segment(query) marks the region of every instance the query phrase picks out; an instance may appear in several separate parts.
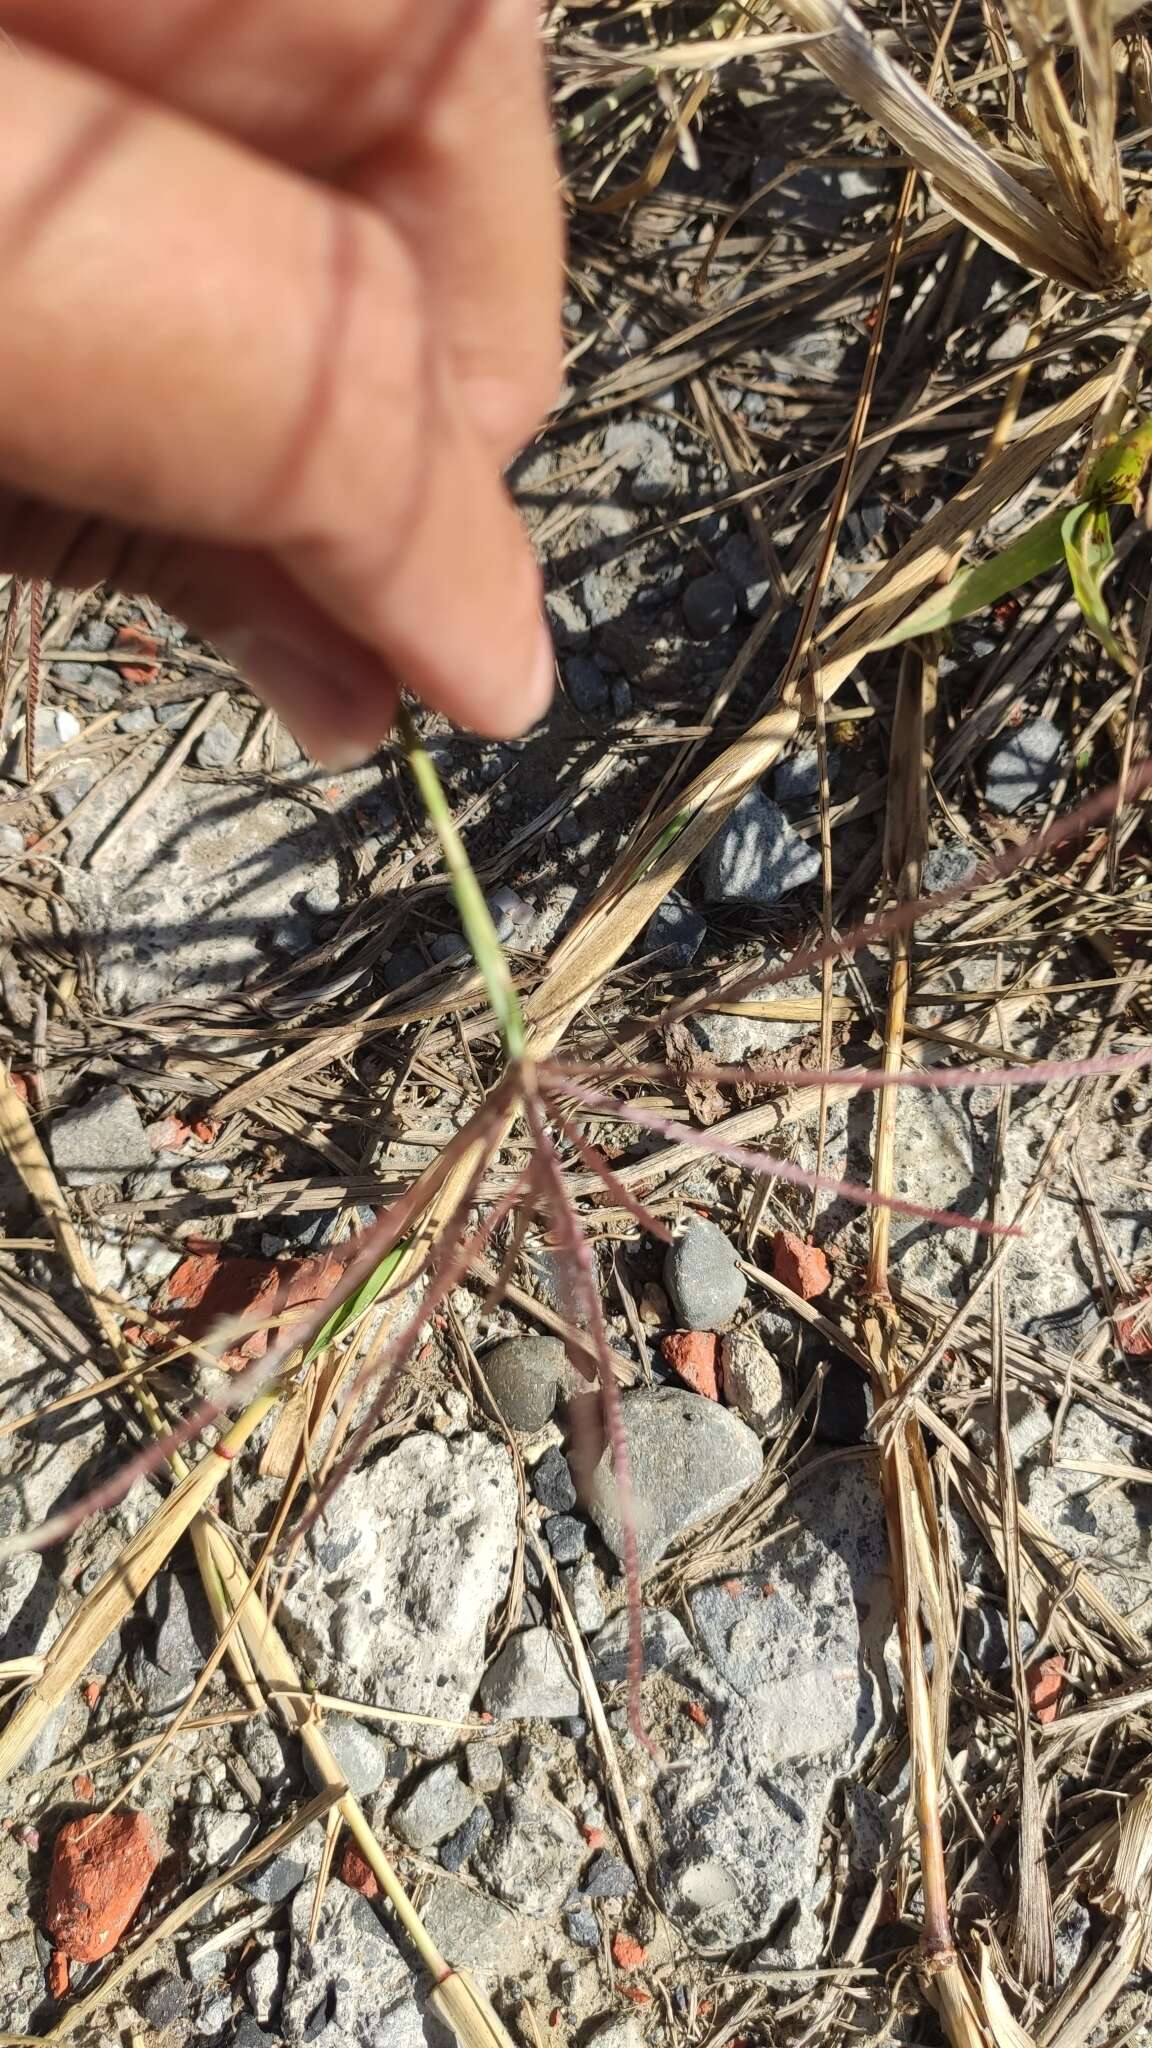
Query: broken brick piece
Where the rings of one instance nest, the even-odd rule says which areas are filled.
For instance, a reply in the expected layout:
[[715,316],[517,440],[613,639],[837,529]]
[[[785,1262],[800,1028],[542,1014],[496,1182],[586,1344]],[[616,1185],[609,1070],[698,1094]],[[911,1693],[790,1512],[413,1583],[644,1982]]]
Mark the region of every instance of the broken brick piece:
[[809,1244],[792,1232],[780,1230],[775,1233],[773,1244],[773,1276],[803,1300],[813,1300],[826,1291],[831,1281],[831,1271],[824,1253],[820,1248]]
[[1118,1339],[1124,1350],[1131,1358],[1152,1355],[1152,1296],[1146,1295],[1126,1303],[1123,1310],[1118,1307],[1114,1321]]
[[155,657],[160,653],[160,642],[155,634],[137,622],[127,622],[118,629],[115,642],[117,649],[125,649],[149,658],[133,663],[121,662],[120,672],[126,682],[136,685],[146,684],[155,680],[160,670]]
[[84,1772],[77,1772],[72,1781],[72,1786],[75,1797],[88,1803],[92,1802],[95,1798],[95,1787],[94,1782],[90,1775]]
[[719,1399],[716,1368],[717,1358],[717,1339],[715,1333],[691,1331],[674,1333],[663,1337],[661,1348],[665,1361],[685,1384],[698,1394],[713,1401]]
[[60,1949],[54,1949],[50,1957],[46,1972],[46,1984],[49,1996],[57,2002],[62,2001],[67,1995],[70,1983],[70,1967],[68,1958]]
[[595,1850],[602,1848],[606,1840],[606,1834],[602,1828],[585,1822],[581,1827],[581,1832],[588,1846]]
[[162,1853],[150,1817],[137,1809],[120,1808],[103,1815],[86,1815],[67,1822],[56,1838],[43,1923],[56,1948],[72,1961],[97,1962],[113,1950],[135,1915]]
[[1048,1724],[1057,1717],[1067,1663],[1062,1655],[1057,1654],[1042,1660],[1027,1670],[1026,1679],[1029,1700],[1036,1719],[1042,1724]]
[[344,1847],[339,1870],[340,1879],[347,1886],[370,1901],[380,1896],[380,1886],[375,1874],[354,1841],[347,1841]]
[[643,1965],[647,1958],[647,1952],[644,1946],[631,1936],[623,1932],[617,1932],[613,1937],[611,1946],[613,1958],[619,1968],[625,1970],[637,1969]]
[[[216,1248],[192,1252],[166,1279],[154,1300],[156,1312],[174,1325],[179,1334],[196,1341],[205,1337],[217,1323],[230,1320],[264,1324],[246,1335],[240,1333],[221,1356],[220,1364],[232,1370],[264,1355],[274,1334],[271,1319],[288,1309],[321,1302],[339,1282],[346,1262],[341,1257],[323,1253],[304,1259],[266,1260],[222,1256]],[[158,1343],[168,1342],[162,1332],[157,1334]]]
[[683,1704],[683,1710],[696,1726],[702,1729],[707,1727],[709,1723],[709,1716],[707,1711],[699,1701],[689,1700]]

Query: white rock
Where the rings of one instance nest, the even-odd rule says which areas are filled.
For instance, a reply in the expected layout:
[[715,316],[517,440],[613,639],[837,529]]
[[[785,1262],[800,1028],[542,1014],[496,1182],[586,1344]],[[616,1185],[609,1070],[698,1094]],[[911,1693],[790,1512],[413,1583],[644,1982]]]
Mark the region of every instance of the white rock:
[[725,1398],[762,1438],[778,1435],[784,1421],[783,1389],[780,1368],[752,1330],[739,1330],[724,1335],[721,1341],[721,1367]]

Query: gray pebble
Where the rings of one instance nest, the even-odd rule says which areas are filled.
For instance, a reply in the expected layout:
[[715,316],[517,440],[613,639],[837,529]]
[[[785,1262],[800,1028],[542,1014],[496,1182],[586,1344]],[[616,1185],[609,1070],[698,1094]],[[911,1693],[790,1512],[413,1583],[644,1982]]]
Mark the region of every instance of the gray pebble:
[[712,903],[749,902],[767,906],[776,903],[781,896],[816,879],[821,868],[818,848],[798,835],[778,807],[754,787],[733,810],[702,855],[699,866],[706,900]]
[[552,1417],[561,1389],[567,1389],[573,1378],[562,1341],[556,1338],[530,1337],[504,1340],[480,1357],[480,1367],[494,1403],[507,1425],[530,1434],[542,1429]]
[[693,1218],[669,1248],[664,1262],[664,1283],[672,1299],[682,1329],[710,1332],[731,1321],[742,1304],[748,1284],[738,1265],[738,1253],[723,1231],[710,1220]]
[[771,597],[772,587],[760,550],[747,535],[737,535],[726,541],[717,550],[717,559],[729,581],[733,584],[743,609],[753,617],[759,616]]
[[600,1944],[600,1928],[595,1916],[585,1908],[581,1907],[567,1912],[564,1917],[564,1927],[569,1938],[574,1944],[596,1950]]
[[245,2014],[240,2016],[229,2039],[228,2048],[274,2048],[279,2037],[262,2029],[251,2014]]
[[567,1514],[576,1506],[577,1494],[567,1461],[558,1446],[551,1445],[531,1469],[530,1480],[532,1491],[538,1502],[553,1514],[560,1515]]
[[1011,814],[1038,802],[1054,783],[1065,749],[1065,742],[1059,729],[1049,719],[1039,718],[1022,725],[1004,739],[988,759],[985,769],[984,791],[987,801],[998,811]]
[[630,1867],[619,1857],[605,1848],[595,1856],[586,1873],[580,1888],[585,1899],[621,1899],[632,1895],[637,1887]]
[[596,661],[586,655],[574,655],[565,662],[563,674],[568,695],[575,709],[583,715],[595,715],[608,709],[611,702],[611,691],[607,680]]
[[464,1768],[469,1782],[474,1790],[482,1794],[489,1794],[498,1790],[503,1780],[504,1772],[503,1752],[495,1742],[481,1740],[469,1743],[464,1752]]
[[577,1563],[584,1553],[586,1546],[586,1531],[581,1519],[569,1514],[551,1516],[544,1524],[544,1533],[553,1557],[560,1565],[571,1565]]
[[557,646],[564,650],[575,652],[587,647],[591,636],[587,617],[576,598],[566,591],[553,591],[546,596],[545,607]]
[[611,683],[611,708],[614,716],[620,718],[626,717],[631,714],[633,703],[631,688],[626,679],[618,677]]
[[459,933],[440,933],[429,940],[429,951],[433,959],[440,963],[447,964],[462,960],[468,957],[468,945]]
[[[334,1714],[326,1719],[324,1733],[330,1749],[353,1794],[362,1799],[375,1791],[391,1774],[393,1747],[347,1714]],[[312,1766],[305,1750],[305,1764],[312,1776]]]
[[659,952],[663,957],[663,964],[680,967],[688,966],[699,951],[707,932],[706,919],[676,892],[670,892],[651,917],[644,932],[642,947],[645,954]]
[[[970,1661],[977,1670],[991,1678],[1006,1672],[1010,1663],[1010,1651],[1007,1621],[1004,1611],[982,1595],[977,1605],[965,1608],[963,1619],[964,1646]],[[1026,1616],[1020,1615],[1020,1639],[1022,1656],[1026,1659],[1037,1643],[1036,1631]]]
[[[764,1458],[758,1438],[737,1416],[714,1401],[668,1386],[625,1393],[620,1402],[621,1422],[628,1446],[634,1504],[635,1537],[641,1570],[649,1570],[682,1533],[723,1510],[742,1495],[759,1476]],[[621,1561],[625,1553],[625,1520],[609,1453],[607,1449],[593,1475],[588,1509],[606,1544]]]
[[711,639],[729,630],[735,622],[737,613],[736,595],[727,577],[717,572],[709,572],[690,581],[682,593],[681,604],[685,623],[691,635],[698,640]]
[[618,455],[623,470],[630,475],[632,499],[639,505],[656,505],[667,501],[675,492],[679,471],[675,455],[666,435],[646,421],[624,420],[612,423],[605,432],[603,447],[605,456]]
[[924,861],[922,873],[922,886],[925,893],[932,893],[960,886],[970,878],[979,864],[976,853],[962,841],[950,841],[930,849]]
[[304,893],[303,901],[306,909],[312,916],[321,917],[335,915],[342,908],[343,892],[338,878],[333,878],[312,884]]
[[[775,770],[773,785],[775,798],[782,803],[815,798],[819,791],[819,759],[817,747],[804,747],[780,762]],[[828,774],[830,789],[834,783],[841,759],[840,750],[833,748],[828,755]]]
[[546,1627],[533,1627],[510,1637],[486,1672],[479,1687],[483,1707],[497,1719],[565,1719],[579,1712],[580,1694],[553,1635]]
[[97,618],[86,621],[81,629],[79,637],[83,645],[98,652],[106,651],[112,646],[116,636],[116,629],[108,619]]
[[453,1836],[470,1820],[476,1810],[474,1791],[461,1779],[454,1763],[444,1763],[429,1771],[391,1812],[391,1824],[395,1832],[414,1849],[425,1851]]
[[296,1892],[309,1874],[309,1865],[299,1856],[284,1852],[261,1865],[240,1881],[245,1891],[263,1903],[272,1905],[281,1903]]
[[140,2001],[140,2011],[143,2018],[158,2032],[173,2024],[187,2013],[189,1998],[189,1989],[185,1980],[174,1974],[166,1974],[155,1979],[144,1989]]
[[193,2030],[203,2038],[220,2034],[232,2017],[232,1999],[227,1993],[218,1993],[206,1999],[202,2004]]
[[16,826],[5,824],[0,826],[0,858],[21,857],[26,849],[24,835]]
[[224,721],[217,721],[208,727],[198,740],[195,751],[197,764],[204,768],[222,768],[232,765],[240,752],[241,740]]
[[491,1824],[491,1818],[485,1808],[477,1806],[455,1833],[440,1844],[438,1855],[442,1868],[456,1873],[471,1856],[473,1851]]
[[602,1627],[605,1617],[605,1609],[602,1601],[599,1575],[591,1558],[585,1554],[575,1566],[563,1569],[560,1576],[563,1591],[581,1633],[587,1636],[594,1634]]
[[150,704],[139,704],[132,707],[118,716],[115,722],[116,730],[121,734],[140,735],[154,729],[156,722],[156,712]]
[[413,981],[427,972],[427,963],[421,953],[412,947],[403,947],[396,950],[384,965],[383,976],[386,987],[390,990],[398,989]]

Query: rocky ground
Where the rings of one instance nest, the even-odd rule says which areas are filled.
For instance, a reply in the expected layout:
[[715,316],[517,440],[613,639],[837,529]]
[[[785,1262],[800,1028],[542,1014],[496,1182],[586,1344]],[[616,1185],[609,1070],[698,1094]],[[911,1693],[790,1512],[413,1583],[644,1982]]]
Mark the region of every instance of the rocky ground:
[[[623,1513],[606,1454],[573,1419],[572,1296],[545,1225],[529,1228],[501,1300],[482,1271],[454,1288],[413,1351],[368,1453],[307,1537],[275,1552],[266,1591],[339,1767],[444,1956],[475,1971],[519,2048],[942,2039],[915,1964],[924,1915],[899,1606],[865,1333],[868,1220],[843,1194],[820,1197],[602,1118],[588,1125],[674,1241],[666,1247],[568,1161],[596,1262],[630,1456],[644,1599],[643,1741],[628,1723]],[[30,773],[15,690],[0,788],[3,1050],[75,1224],[80,1268],[13,1173],[0,1258],[0,1527],[37,1524],[117,1469],[140,1437],[93,1287],[170,1418],[221,1376],[205,1349],[166,1353],[155,1331],[198,1339],[288,1282],[305,1303],[339,1278],[345,1240],[416,1177],[476,1106],[497,1060],[432,839],[395,751],[348,775],[321,774],[213,655],[144,604],[64,592],[52,598]],[[836,130],[807,73],[774,157],[762,155],[764,86],[749,72],[720,103],[699,167],[683,161],[625,218],[574,214],[568,399],[513,479],[546,564],[560,685],[552,716],[522,744],[496,747],[428,723],[426,733],[522,986],[536,989],[631,832],[760,711],[790,646],[865,352],[895,169],[863,128]],[[942,1726],[947,1888],[960,1941],[991,1943],[1034,2039],[1070,2048],[1058,2006],[1114,1964],[1119,1909],[1100,1860],[1146,1769],[1152,1526],[1146,1482],[1149,1084],[1139,1073],[1121,1088],[906,1093],[896,1115],[894,1188],[915,1203],[1028,1221],[1002,1254],[964,1229],[893,1220],[891,1321],[905,1368],[928,1367],[919,1421],[935,1591],[919,1607]],[[0,1804],[0,2038],[43,2039],[136,1945],[139,1957],[72,2033],[99,2041],[392,2048],[447,2042],[426,1975],[351,1839],[292,1825],[316,1789],[299,1738],[220,1667],[172,1733],[218,1637],[194,1550],[183,1538],[41,1716]],[[877,907],[897,658],[863,663],[828,714],[830,900],[822,894],[819,754],[809,724],[599,981],[566,1043],[607,1070],[627,1038],[670,1070],[647,1090],[666,1117],[867,1184],[874,1170],[875,1098],[799,1093],[771,1075],[820,1062],[821,974],[805,970],[740,1004],[732,980]],[[1147,844],[1139,818],[1007,883],[985,883],[916,925],[907,1061],[924,1067],[1078,1056],[1142,1036]],[[1116,773],[1128,689],[1079,638],[1056,589],[1024,624],[1008,613],[958,630],[940,661],[925,887],[950,888]],[[899,292],[882,420],[1014,366],[1038,288],[959,237],[920,256]],[[899,438],[855,488],[822,609],[844,606],[976,465],[1004,385]],[[171,1491],[163,1473],[47,1552],[0,1562],[0,1642],[12,1703]],[[213,1509],[250,1569],[286,1498],[327,1446],[340,1385],[328,1358],[234,1460]],[[882,940],[837,962],[823,1011],[836,1065],[876,1064],[891,970]],[[1029,1730],[1055,1943],[1050,1967],[1019,1956],[1021,1711]],[[1152,2041],[1139,1942],[1076,2040]],[[1065,391],[1083,358],[1067,352],[1033,370],[1030,404]],[[62,1830],[121,1795],[129,1819],[96,1840]],[[216,1887],[179,1928],[160,1922],[200,1885]],[[228,1875],[283,1822],[284,1846]],[[715,1061],[742,1069],[746,1090],[708,1080]],[[357,1327],[358,1358],[394,1305]],[[686,1025],[661,1021],[686,996],[701,999]],[[1012,1474],[1021,1526],[1004,1537]]]

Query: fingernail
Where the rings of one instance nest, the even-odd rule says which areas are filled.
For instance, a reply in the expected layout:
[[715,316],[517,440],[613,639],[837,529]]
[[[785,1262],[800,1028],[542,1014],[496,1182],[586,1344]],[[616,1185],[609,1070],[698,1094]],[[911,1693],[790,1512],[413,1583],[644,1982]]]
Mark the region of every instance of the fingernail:
[[261,633],[241,628],[217,639],[216,645],[284,722],[300,745],[319,762],[336,773],[365,764],[375,748],[350,737],[346,727],[364,724],[360,694],[351,694],[335,669]]

